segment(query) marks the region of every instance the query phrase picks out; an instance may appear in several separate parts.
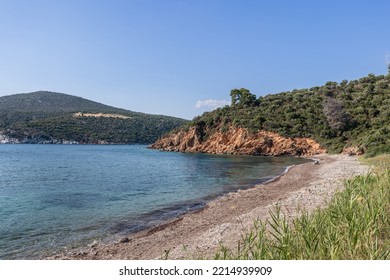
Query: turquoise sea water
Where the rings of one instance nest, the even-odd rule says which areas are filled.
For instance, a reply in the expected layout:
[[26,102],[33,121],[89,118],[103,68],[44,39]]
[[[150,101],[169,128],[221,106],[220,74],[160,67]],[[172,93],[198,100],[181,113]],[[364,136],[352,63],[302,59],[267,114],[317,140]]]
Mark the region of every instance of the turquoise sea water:
[[172,153],[151,150],[142,145],[117,146],[87,145],[0,145],[0,259],[36,259],[97,241],[109,242],[124,234],[140,230],[189,211],[201,208],[206,202],[225,193],[252,186],[281,174],[288,166],[305,162],[305,159],[282,157],[219,156],[215,155]]

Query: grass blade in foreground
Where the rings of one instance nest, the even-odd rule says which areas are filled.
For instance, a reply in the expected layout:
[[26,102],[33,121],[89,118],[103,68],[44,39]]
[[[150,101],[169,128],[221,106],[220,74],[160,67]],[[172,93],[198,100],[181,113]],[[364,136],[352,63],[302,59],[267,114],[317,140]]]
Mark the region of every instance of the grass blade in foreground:
[[346,187],[342,192],[337,193],[326,208],[317,210],[311,214],[304,212],[300,217],[290,221],[282,214],[280,208],[276,208],[271,214],[271,220],[265,222],[256,222],[253,230],[245,235],[235,252],[224,248],[216,255],[216,259],[340,259],[390,259],[390,169],[386,169],[382,174],[370,174],[363,176],[358,176],[345,182]]

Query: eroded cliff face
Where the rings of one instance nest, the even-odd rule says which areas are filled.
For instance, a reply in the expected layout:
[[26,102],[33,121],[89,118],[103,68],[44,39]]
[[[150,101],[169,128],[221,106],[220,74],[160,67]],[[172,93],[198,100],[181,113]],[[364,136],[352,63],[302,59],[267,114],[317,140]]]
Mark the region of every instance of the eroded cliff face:
[[[194,152],[217,154],[254,155],[263,155],[272,156],[281,155],[304,156],[309,156],[326,152],[326,150],[320,146],[320,144],[313,140],[308,138],[286,138],[272,132],[265,131],[261,131],[255,134],[251,134],[244,128],[231,127],[224,133],[218,130],[212,134],[200,127],[192,127],[187,132],[181,131],[169,135],[160,139],[155,143],[150,146],[151,148],[169,151],[187,152],[196,153]],[[205,135],[209,135],[206,139]]]

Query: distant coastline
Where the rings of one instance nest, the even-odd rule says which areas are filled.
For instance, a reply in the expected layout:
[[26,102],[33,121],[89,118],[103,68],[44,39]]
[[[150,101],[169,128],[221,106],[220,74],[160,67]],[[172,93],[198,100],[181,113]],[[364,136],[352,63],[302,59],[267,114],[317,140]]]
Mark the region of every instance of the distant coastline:
[[[69,145],[80,144],[80,143],[74,140],[62,140],[52,139],[32,138],[25,138],[21,140],[14,138],[8,136],[3,134],[0,134],[0,144],[62,144]],[[100,144],[110,144],[108,143],[97,143]]]

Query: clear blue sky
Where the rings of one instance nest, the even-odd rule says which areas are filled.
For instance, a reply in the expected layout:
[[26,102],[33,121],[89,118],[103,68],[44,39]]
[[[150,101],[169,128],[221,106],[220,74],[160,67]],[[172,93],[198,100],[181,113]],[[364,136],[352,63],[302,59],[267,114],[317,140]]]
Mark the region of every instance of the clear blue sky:
[[353,80],[371,73],[378,75],[387,73],[387,65],[390,61],[390,0],[355,1],[329,0],[325,1],[185,0],[103,0],[52,0],[48,1],[30,0],[0,0],[0,96],[42,90],[61,92],[79,96],[110,105],[135,111],[176,116],[190,119],[212,108],[205,105],[223,104],[222,100],[230,100],[230,89],[245,87],[258,96],[278,92],[321,85],[329,81]]

